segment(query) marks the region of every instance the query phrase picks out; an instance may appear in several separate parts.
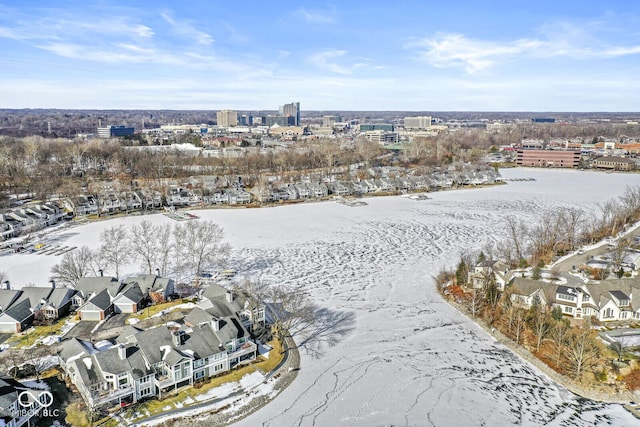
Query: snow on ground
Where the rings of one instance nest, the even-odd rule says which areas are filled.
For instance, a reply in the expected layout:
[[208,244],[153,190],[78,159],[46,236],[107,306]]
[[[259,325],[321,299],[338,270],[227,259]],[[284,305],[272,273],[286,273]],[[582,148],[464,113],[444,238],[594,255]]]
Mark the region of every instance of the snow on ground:
[[[504,239],[503,217],[514,214],[527,220],[546,210],[572,206],[596,209],[596,203],[623,193],[626,184],[637,185],[637,175],[555,170],[512,169],[501,171],[506,178],[533,177],[537,181],[512,181],[504,186],[432,193],[427,201],[398,197],[369,198],[366,206],[350,207],[333,202],[303,204],[273,208],[198,211],[201,218],[219,222],[235,251],[229,264],[239,275],[304,288],[320,306],[322,323],[309,337],[296,337],[301,346],[302,367],[295,382],[273,401],[238,424],[243,426],[336,425],[526,425],[629,425],[638,422],[619,405],[598,403],[579,398],[556,384],[495,341],[481,329],[442,300],[435,289],[432,278],[442,266],[453,267],[461,250],[481,248],[485,241]],[[12,284],[46,283],[56,256],[13,254],[0,257],[0,270],[7,271]],[[148,219],[160,224],[171,220],[162,214],[119,219],[85,225],[50,237],[70,246],[96,246],[101,229],[116,224],[132,224]],[[125,271],[137,272],[137,265],[130,265]]]

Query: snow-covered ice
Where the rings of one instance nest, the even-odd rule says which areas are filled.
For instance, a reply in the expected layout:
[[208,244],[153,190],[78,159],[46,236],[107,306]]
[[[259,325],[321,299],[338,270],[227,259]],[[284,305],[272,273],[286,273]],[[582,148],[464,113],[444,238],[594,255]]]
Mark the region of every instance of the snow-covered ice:
[[[219,222],[234,250],[228,266],[244,276],[306,289],[321,309],[322,324],[309,337],[297,337],[301,347],[301,369],[293,384],[263,408],[238,423],[242,426],[337,425],[420,425],[453,426],[518,424],[525,425],[632,425],[638,421],[620,405],[599,403],[578,398],[520,359],[441,299],[431,279],[442,266],[453,266],[462,250],[480,248],[485,241],[505,238],[503,220],[508,214],[531,220],[544,210],[575,206],[597,210],[596,203],[622,194],[626,185],[639,185],[638,176],[561,170],[510,169],[501,171],[506,178],[533,177],[537,181],[510,181],[508,185],[485,188],[431,193],[431,199],[419,203],[404,197],[367,198],[367,205],[355,209],[333,202],[303,204],[273,208],[198,211],[201,218]],[[15,288],[28,283],[47,284],[50,267],[59,260],[55,257],[33,254],[11,254],[0,257],[0,271],[6,271]],[[172,221],[163,215],[117,219],[64,230],[50,237],[65,245],[96,247],[101,229],[111,225],[140,223],[144,218],[159,224]],[[122,270],[135,273],[139,266],[130,264]]]

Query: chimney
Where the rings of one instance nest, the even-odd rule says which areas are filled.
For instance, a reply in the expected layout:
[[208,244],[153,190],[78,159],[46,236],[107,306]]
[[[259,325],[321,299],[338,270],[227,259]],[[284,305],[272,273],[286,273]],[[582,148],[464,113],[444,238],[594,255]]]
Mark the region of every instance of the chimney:
[[7,290],[11,289],[10,288],[10,283],[8,280],[4,282],[4,285]]
[[211,320],[211,324],[214,331],[219,331],[220,329],[220,319],[219,319],[216,317],[215,317]]
[[54,289],[55,289],[56,286],[55,281],[56,280],[51,279],[50,282],[51,288]]
[[156,276],[160,277],[158,276],[160,276],[160,272],[159,268],[156,268],[155,272],[156,270]]
[[125,360],[126,358],[126,348],[125,344],[122,344],[122,343],[118,345],[118,353],[119,357],[121,360]]
[[103,271],[104,270],[100,269],[99,270],[100,277],[103,277]]
[[228,303],[234,302],[233,301],[233,295],[232,291],[228,290],[226,292],[226,299]]
[[179,332],[173,332],[172,335],[174,346],[178,347],[181,346],[182,342],[182,338]]

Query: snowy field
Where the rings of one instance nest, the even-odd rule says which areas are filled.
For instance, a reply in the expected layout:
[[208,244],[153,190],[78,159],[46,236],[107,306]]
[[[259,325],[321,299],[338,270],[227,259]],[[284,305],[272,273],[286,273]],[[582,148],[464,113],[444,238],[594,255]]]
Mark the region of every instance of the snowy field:
[[[502,171],[504,178],[533,177],[537,181],[512,181],[506,186],[432,193],[429,200],[418,201],[400,197],[366,198],[367,206],[351,207],[333,202],[313,203],[274,208],[197,211],[201,217],[221,224],[234,250],[228,267],[237,270],[239,275],[307,289],[322,311],[323,325],[301,344],[302,368],[296,381],[271,403],[237,424],[244,426],[310,426],[433,425],[437,426],[522,425],[638,425],[638,421],[619,405],[598,403],[580,399],[556,384],[495,341],[481,329],[442,300],[435,288],[432,278],[442,266],[453,266],[462,250],[480,248],[484,242],[503,238],[503,218],[509,214],[531,219],[544,210],[573,206],[596,209],[596,202],[616,197],[629,185],[640,185],[638,175],[552,170],[512,169]],[[6,271],[13,287],[48,284],[49,270],[61,257],[32,254],[5,254],[0,257],[0,271]],[[173,220],[161,215],[128,218],[89,224],[49,235],[59,245],[97,247],[99,232],[105,227],[122,223],[133,224],[147,218],[159,223]],[[130,265],[126,271],[135,272],[138,266]]]

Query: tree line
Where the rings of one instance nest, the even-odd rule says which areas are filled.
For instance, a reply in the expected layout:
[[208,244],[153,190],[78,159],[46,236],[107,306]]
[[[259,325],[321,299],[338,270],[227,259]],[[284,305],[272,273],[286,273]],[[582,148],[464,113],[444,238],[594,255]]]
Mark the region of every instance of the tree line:
[[[471,317],[481,321],[512,339],[515,344],[524,346],[532,353],[556,370],[577,380],[581,380],[586,372],[591,372],[597,378],[606,379],[606,372],[593,370],[598,366],[602,366],[606,347],[597,337],[597,332],[592,328],[594,320],[587,318],[578,326],[572,326],[559,307],[549,309],[543,306],[539,297],[535,297],[529,307],[521,299],[513,285],[501,290],[491,269],[499,260],[511,268],[523,268],[533,266],[533,279],[539,279],[539,270],[554,258],[585,244],[595,243],[604,237],[614,235],[634,223],[640,221],[640,186],[627,188],[619,198],[598,204],[601,216],[590,215],[582,209],[572,208],[543,213],[536,222],[529,224],[508,216],[505,221],[506,239],[494,244],[487,244],[478,252],[466,252],[461,255],[455,269],[441,271],[435,279],[438,288],[443,295],[463,307]],[[631,244],[628,238],[619,238],[613,250],[614,269],[620,265],[624,252]],[[470,283],[469,276],[476,265],[491,266],[477,277],[475,283]],[[640,373],[633,371],[629,381],[640,386]],[[621,356],[623,351],[622,346],[614,344],[611,348]]]
[[224,233],[222,227],[212,221],[192,220],[182,223],[153,224],[146,219],[138,224],[127,227],[119,225],[104,229],[100,235],[100,246],[93,251],[86,245],[64,254],[61,261],[52,268],[51,275],[56,282],[73,288],[81,277],[111,273],[118,279],[122,272],[122,267],[137,262],[141,271],[151,275],[157,273],[163,277],[172,277],[178,279],[185,277],[193,277],[205,272],[228,257],[230,253],[230,245],[224,241]]

